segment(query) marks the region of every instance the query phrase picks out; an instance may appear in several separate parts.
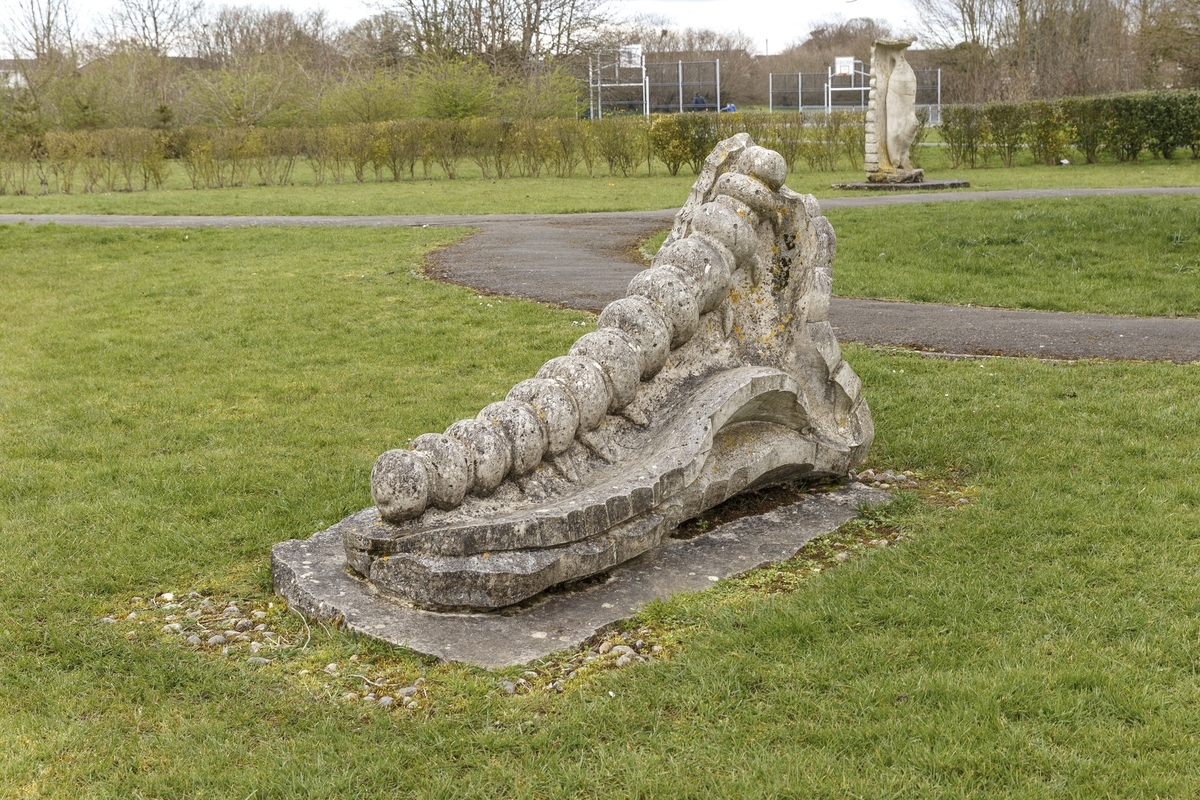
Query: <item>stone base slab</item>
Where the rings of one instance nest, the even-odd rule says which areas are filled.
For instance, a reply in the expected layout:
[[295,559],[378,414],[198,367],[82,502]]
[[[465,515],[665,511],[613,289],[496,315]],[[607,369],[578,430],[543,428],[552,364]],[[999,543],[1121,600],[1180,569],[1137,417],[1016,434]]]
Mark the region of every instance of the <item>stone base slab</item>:
[[888,191],[933,191],[960,188],[970,188],[969,182],[962,180],[936,180],[930,181],[899,183],[869,182],[836,183],[831,185],[832,189],[855,190]]
[[346,570],[344,545],[336,531],[325,531],[305,540],[288,540],[272,548],[272,572],[275,588],[294,608],[312,619],[337,620],[351,631],[447,661],[457,661],[490,668],[529,663],[559,650],[577,647],[606,626],[632,615],[648,602],[680,592],[706,589],[718,580],[793,557],[804,544],[858,516],[858,507],[887,504],[890,494],[853,483],[834,491],[809,495],[804,501],[757,516],[739,519],[690,540],[669,539],[655,549],[612,570],[604,581],[549,592],[523,605],[490,613],[442,613],[417,609],[384,596]]

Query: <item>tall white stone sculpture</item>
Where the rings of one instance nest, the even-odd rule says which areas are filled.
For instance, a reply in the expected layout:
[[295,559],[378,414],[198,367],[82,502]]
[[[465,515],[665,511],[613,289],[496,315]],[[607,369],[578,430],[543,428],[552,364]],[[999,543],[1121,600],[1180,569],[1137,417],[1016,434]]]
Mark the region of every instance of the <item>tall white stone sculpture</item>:
[[866,119],[866,161],[867,181],[874,183],[911,183],[924,181],[923,170],[911,167],[910,149],[920,124],[915,113],[916,90],[916,77],[903,52],[916,40],[879,39],[875,41],[872,48],[869,102]]

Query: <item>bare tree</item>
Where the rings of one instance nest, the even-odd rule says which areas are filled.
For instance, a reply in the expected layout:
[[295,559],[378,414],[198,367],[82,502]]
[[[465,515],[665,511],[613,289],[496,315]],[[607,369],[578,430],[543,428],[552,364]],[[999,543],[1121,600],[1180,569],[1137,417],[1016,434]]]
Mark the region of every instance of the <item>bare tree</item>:
[[1143,22],[1138,31],[1142,50],[1145,56],[1145,67],[1149,76],[1157,79],[1169,86],[1187,85],[1200,87],[1200,0],[1164,0],[1147,11],[1142,18]]
[[804,40],[787,48],[775,56],[771,56],[772,72],[823,72],[839,57],[852,56],[868,64],[872,45],[876,39],[891,37],[894,33],[886,21],[863,17],[847,19],[836,16],[816,24]]
[[189,74],[191,112],[196,119],[240,126],[289,123],[301,118],[304,112],[316,113],[325,89],[333,85],[333,76],[344,66],[344,59],[335,46],[340,32],[332,28],[321,11],[298,16],[290,11],[271,11],[248,7],[223,7],[194,30],[193,53],[206,66]]
[[603,0],[394,0],[388,10],[398,19],[405,39],[405,47],[411,54],[444,57],[482,57],[495,69],[524,63],[531,59],[563,57],[580,51],[604,21]]
[[0,26],[14,55],[18,58],[31,59],[41,61],[58,59],[69,54],[74,48],[72,32],[74,16],[67,0],[8,0],[4,7],[3,21]]
[[[961,82],[953,98],[959,101],[979,102],[993,97],[1003,80],[997,65],[996,50],[1006,16],[1005,0],[913,0],[913,4],[922,22],[921,38],[923,43],[946,51],[941,63],[958,73]],[[1018,3],[1026,0],[1013,0]]]
[[959,101],[979,101],[1000,98],[1018,100],[1127,90],[1141,85],[1147,75],[1148,32],[1170,2],[1197,4],[1198,0],[913,0],[926,22],[925,36],[941,49],[934,62],[958,73],[958,80],[951,79],[950,96]]
[[[922,40],[943,47],[954,47],[962,42],[990,49],[997,45],[1007,11],[1005,0],[912,0],[922,22]],[[1013,0],[1018,4],[1024,0]]]
[[398,67],[411,52],[407,49],[410,38],[409,30],[395,13],[385,12],[361,20],[340,35],[338,41],[339,48],[347,54],[352,64],[358,67],[366,67],[370,70]]
[[337,32],[332,29],[326,16],[320,11],[299,15],[287,10],[266,10],[250,6],[222,6],[214,15],[201,17],[193,27],[191,46],[194,55],[217,65],[260,56],[288,55],[301,60],[327,61],[336,51],[334,42]]
[[67,0],[10,0],[6,6],[0,6],[0,31],[14,57],[13,65],[20,81],[10,88],[10,108],[20,110],[9,122],[17,121],[17,126],[29,131],[42,130],[55,125],[68,95],[77,64],[73,34],[74,17]]
[[202,0],[117,0],[110,21],[115,38],[130,42],[157,55],[166,55],[180,47],[200,16],[202,9]]

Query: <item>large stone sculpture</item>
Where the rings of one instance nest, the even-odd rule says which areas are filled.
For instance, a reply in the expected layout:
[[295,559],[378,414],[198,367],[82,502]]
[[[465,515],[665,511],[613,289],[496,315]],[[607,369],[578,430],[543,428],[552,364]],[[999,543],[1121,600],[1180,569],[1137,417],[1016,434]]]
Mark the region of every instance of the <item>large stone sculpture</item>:
[[924,181],[923,170],[913,169],[910,159],[910,148],[920,125],[915,112],[916,90],[916,76],[903,53],[915,40],[878,39],[872,46],[870,88],[866,122],[866,168],[868,181],[874,183],[910,183]]
[[742,491],[792,480],[838,480],[866,456],[874,430],[859,380],[842,355],[827,317],[835,249],[834,231],[811,196],[801,196],[784,186],[784,159],[740,134],[716,146],[652,266],[632,279],[627,296],[606,306],[593,331],[472,419],[456,422],[444,432],[420,435],[409,448],[380,455],[370,478],[375,506],[338,523],[349,567],[379,591],[428,609],[495,609],[520,602],[555,584],[605,571],[658,545],[678,524]]

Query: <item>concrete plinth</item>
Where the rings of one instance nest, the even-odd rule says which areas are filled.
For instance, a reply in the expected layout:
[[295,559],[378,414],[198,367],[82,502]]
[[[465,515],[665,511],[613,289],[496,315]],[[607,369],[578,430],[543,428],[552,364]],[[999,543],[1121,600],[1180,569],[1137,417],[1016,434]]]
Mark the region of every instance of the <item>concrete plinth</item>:
[[740,519],[691,540],[668,540],[655,549],[612,570],[603,581],[551,592],[521,606],[490,613],[442,613],[417,609],[381,595],[370,584],[352,576],[345,566],[346,555],[340,530],[335,526],[306,540],[288,540],[272,549],[272,571],[276,590],[309,619],[337,620],[349,630],[448,661],[464,662],[489,668],[528,663],[558,650],[577,647],[607,625],[632,615],[648,602],[680,592],[706,589],[718,580],[792,557],[805,543],[852,520],[861,506],[884,504],[890,500],[889,493],[853,483],[836,491],[810,495],[802,502],[758,516]]
[[961,180],[937,180],[930,181],[899,183],[873,182],[832,183],[830,188],[848,190],[891,191],[935,191],[959,188],[970,188],[969,182]]

